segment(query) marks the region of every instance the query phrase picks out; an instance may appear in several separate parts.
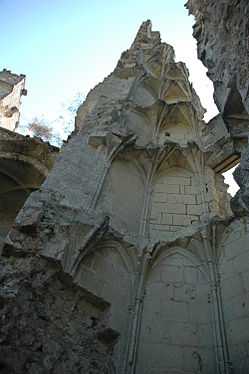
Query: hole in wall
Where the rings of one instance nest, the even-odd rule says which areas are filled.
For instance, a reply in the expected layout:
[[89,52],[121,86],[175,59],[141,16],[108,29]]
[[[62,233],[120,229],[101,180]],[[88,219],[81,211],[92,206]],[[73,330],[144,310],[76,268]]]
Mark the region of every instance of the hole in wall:
[[239,187],[235,180],[234,181],[233,173],[235,170],[239,165],[239,164],[234,167],[230,169],[224,173],[223,174],[225,180],[224,180],[227,185],[229,185],[228,192],[231,196],[234,196],[239,189]]

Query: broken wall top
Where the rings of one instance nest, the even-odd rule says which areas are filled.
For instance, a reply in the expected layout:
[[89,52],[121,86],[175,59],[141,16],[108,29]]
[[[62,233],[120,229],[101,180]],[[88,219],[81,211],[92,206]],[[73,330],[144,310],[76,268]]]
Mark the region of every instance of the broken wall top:
[[231,136],[233,137],[234,141],[242,145],[247,143],[249,120],[249,82],[248,78],[249,70],[249,38],[249,4],[247,0],[214,1],[208,0],[203,1],[197,0],[189,0],[186,5],[190,13],[194,15],[196,22],[193,28],[193,34],[197,41],[198,56],[208,70],[208,76],[213,81],[214,87],[214,100]]
[[27,91],[25,88],[25,76],[21,74],[22,75],[13,74],[10,70],[4,69],[0,73],[0,127],[2,127],[13,131],[18,127],[20,117],[21,95],[27,95]]
[[[151,21],[146,21],[141,26],[130,48],[122,54],[114,71],[91,91],[83,104],[79,107],[76,119],[76,131],[84,133],[94,133],[100,137],[105,137],[107,132],[114,132],[119,136],[126,136],[133,134],[137,139],[136,143],[140,146],[145,146],[149,144],[161,144],[168,141],[183,143],[190,141],[201,142],[201,136],[202,120],[204,112],[199,99],[188,79],[188,71],[186,65],[180,62],[176,63],[174,59],[174,50],[170,45],[161,42],[160,34],[151,30]],[[178,127],[182,128],[182,137],[178,130]]]

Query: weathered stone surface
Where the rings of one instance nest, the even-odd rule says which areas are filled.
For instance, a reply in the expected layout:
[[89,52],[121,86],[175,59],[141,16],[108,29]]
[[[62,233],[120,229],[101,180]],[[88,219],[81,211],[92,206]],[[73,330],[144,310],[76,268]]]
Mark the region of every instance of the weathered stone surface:
[[17,127],[19,122],[20,114],[21,96],[27,94],[25,87],[25,76],[21,74],[22,75],[13,74],[10,70],[4,69],[0,73],[0,127],[1,127],[14,131]]
[[0,328],[1,332],[0,347],[0,373],[17,374],[26,373],[30,374],[61,373],[87,373],[97,374],[112,373],[111,352],[117,336],[116,332],[107,329],[105,316],[108,305],[100,300],[89,303],[87,295],[77,287],[73,286],[70,279],[65,277],[57,267],[44,260],[33,258],[26,258],[18,259],[13,257],[7,261],[2,259],[0,263],[1,272],[0,311]]
[[249,213],[249,152],[248,148],[242,153],[241,158],[240,165],[236,168],[233,174],[234,178],[238,185],[239,185],[240,189],[232,199],[231,202],[231,207],[233,211],[236,216],[241,216],[248,215]]
[[53,165],[59,149],[46,143],[38,139],[27,137],[0,127],[0,250],[3,241],[15,219],[18,212],[22,207],[29,194],[40,187],[40,186],[47,176]]
[[248,244],[249,183],[249,156],[248,145],[249,123],[249,97],[248,93],[249,81],[249,72],[248,68],[249,54],[248,34],[249,30],[249,1],[209,1],[189,0],[187,6],[196,19],[196,24],[194,28],[194,34],[198,43],[198,55],[208,69],[208,75],[214,83],[214,98],[227,129],[234,143],[234,147],[241,156],[241,161],[234,173],[234,177],[240,189],[231,201],[231,207],[234,213],[235,217],[231,222],[223,225],[217,224],[216,228],[218,233],[217,240],[219,263],[220,292],[222,296],[221,309],[221,316],[224,329],[223,351],[227,361],[222,372],[227,373],[248,373],[249,369],[248,340],[248,331],[249,323],[247,310],[248,300],[248,261],[249,257]]
[[247,0],[212,1],[188,0],[187,6],[191,14],[195,16],[196,22],[194,29],[194,36],[197,40],[198,51],[198,55],[201,60],[208,69],[208,75],[213,82],[214,86],[214,98],[218,108],[231,134],[237,141],[244,142],[248,137],[249,115],[249,82],[248,78],[249,72],[249,45],[248,41],[249,33],[249,5]]

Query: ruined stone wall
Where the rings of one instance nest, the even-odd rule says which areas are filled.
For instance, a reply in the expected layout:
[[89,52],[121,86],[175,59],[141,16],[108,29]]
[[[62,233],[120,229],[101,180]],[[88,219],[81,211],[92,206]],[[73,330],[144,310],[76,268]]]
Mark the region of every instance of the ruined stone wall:
[[249,337],[248,330],[249,325],[248,314],[248,261],[249,257],[248,242],[248,153],[247,143],[249,130],[249,98],[248,94],[249,76],[248,64],[249,58],[249,24],[248,20],[249,10],[248,1],[208,1],[189,0],[187,6],[196,19],[196,23],[194,27],[194,35],[197,40],[198,52],[199,57],[208,69],[208,75],[214,84],[214,98],[226,127],[234,141],[235,147],[239,152],[243,149],[241,164],[234,173],[235,178],[240,187],[239,191],[230,203],[235,215],[234,219],[223,228],[217,243],[219,263],[219,276],[221,283],[221,293],[222,297],[221,310],[224,320],[224,327],[225,333],[223,343],[226,347],[227,372],[238,373],[247,373],[249,369],[248,341]]
[[[163,233],[167,236],[167,231],[176,231],[183,227],[189,226],[194,222],[199,222],[202,211],[202,207],[198,203],[197,198],[200,187],[198,181],[195,184],[195,179],[192,173],[185,169],[176,167],[174,168],[170,168],[157,177],[153,188],[151,214],[150,223],[153,237],[162,237]],[[161,234],[157,231],[164,231]]]
[[2,127],[13,131],[17,128],[19,121],[20,116],[21,96],[27,94],[25,87],[25,75],[17,75],[8,70],[4,69],[4,70],[0,72],[0,127]]
[[208,276],[197,257],[184,247],[173,247],[160,253],[150,267],[146,284],[139,348],[137,368],[137,373],[155,374],[169,372],[197,373],[195,372],[214,373],[215,362],[213,350],[213,342],[212,309]]
[[[39,265],[41,257],[57,264],[62,274],[66,274],[78,288],[88,296],[87,300],[100,300],[109,306],[107,324],[110,331],[117,331],[120,335],[113,349],[113,359],[116,372],[120,374],[141,374],[181,372],[211,374],[217,362],[215,340],[221,334],[216,332],[214,313],[217,303],[212,284],[211,254],[213,249],[207,227],[214,217],[228,218],[226,187],[215,169],[217,164],[230,154],[230,148],[220,147],[219,152],[215,152],[203,119],[204,110],[188,78],[188,71],[184,64],[175,62],[173,47],[161,42],[159,33],[152,31],[150,20],[142,24],[131,48],[123,53],[113,73],[91,91],[77,113],[75,130],[70,140],[63,148],[50,174],[38,191],[31,193],[8,235],[3,250],[3,256],[8,259],[19,257],[36,258]],[[76,348],[76,359],[81,364],[89,352],[82,347],[80,351]],[[85,325],[75,336],[76,342],[84,333]],[[105,350],[105,363],[109,363],[109,353]],[[48,262],[42,262],[41,267],[48,266]],[[222,201],[217,197],[224,193]],[[61,368],[62,373],[67,372],[65,368]],[[70,287],[65,292],[71,292]]]
[[0,308],[1,314],[0,326],[1,332],[0,357],[0,371],[4,374],[17,374],[26,373],[30,374],[61,373],[70,373],[109,374],[113,372],[112,367],[111,354],[117,335],[106,327],[109,305],[100,300],[89,300],[80,288],[72,285],[71,280],[61,273],[59,268],[45,260],[33,258],[12,258],[8,260],[0,259],[1,277]]
[[18,213],[31,192],[38,189],[47,176],[53,165],[58,152],[58,148],[49,145],[37,139],[36,140],[13,132],[6,129],[0,128],[0,251],[2,244]]
[[225,230],[223,234],[219,245],[220,257],[220,270],[222,294],[224,308],[224,312],[231,363],[235,373],[247,373],[249,367],[248,334],[249,318],[248,314],[249,292],[249,251],[248,249],[249,235],[248,217],[234,220]]
[[232,135],[241,142],[243,138],[247,138],[249,120],[248,116],[249,110],[249,98],[248,89],[249,85],[248,76],[249,72],[248,68],[249,60],[249,5],[247,0],[211,1],[188,0],[187,6],[191,14],[195,16],[196,22],[194,29],[194,36],[197,40],[198,55],[201,60],[208,70],[208,76],[213,81],[214,87],[214,99],[226,125]]

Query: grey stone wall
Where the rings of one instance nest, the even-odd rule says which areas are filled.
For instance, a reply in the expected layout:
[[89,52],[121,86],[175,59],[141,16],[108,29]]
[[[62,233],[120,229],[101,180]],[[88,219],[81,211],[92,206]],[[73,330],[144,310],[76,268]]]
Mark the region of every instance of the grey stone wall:
[[71,280],[64,275],[58,267],[44,260],[33,258],[13,258],[1,259],[0,326],[1,339],[0,348],[0,372],[7,374],[22,374],[71,373],[108,374],[112,373],[113,364],[111,360],[111,354],[117,335],[113,330],[107,328],[106,321],[108,310],[108,305],[100,300],[93,302],[89,301],[87,295],[81,290],[71,284]]
[[158,374],[178,372],[193,374],[198,372],[207,373],[213,373],[215,369],[215,364],[213,348],[212,308],[210,302],[210,292],[208,276],[196,257],[184,248],[174,247],[162,253],[151,266],[146,285],[138,356],[137,373],[142,374]]
[[249,306],[249,252],[248,248],[249,234],[248,217],[234,220],[226,229],[223,234],[219,247],[220,255],[220,265],[221,283],[223,303],[224,313],[232,365],[236,373],[247,373],[249,368],[248,351],[248,344],[249,336],[248,332],[249,320],[249,314],[248,310]]

